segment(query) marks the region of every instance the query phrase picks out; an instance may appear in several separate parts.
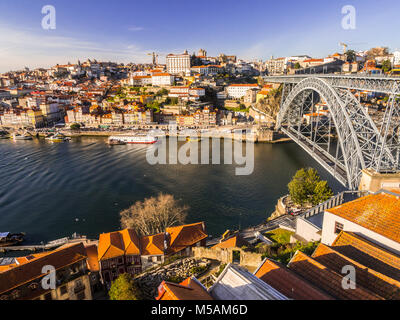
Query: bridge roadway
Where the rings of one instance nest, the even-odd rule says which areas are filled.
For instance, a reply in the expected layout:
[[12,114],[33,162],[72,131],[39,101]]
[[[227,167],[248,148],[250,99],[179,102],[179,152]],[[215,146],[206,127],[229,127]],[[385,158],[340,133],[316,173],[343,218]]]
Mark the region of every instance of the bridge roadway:
[[307,78],[313,77],[322,79],[333,87],[353,90],[368,91],[389,94],[400,94],[400,77],[393,77],[381,75],[364,75],[360,74],[354,75],[328,74],[300,74],[298,75],[266,76],[264,78],[265,82],[289,84],[296,84]]
[[339,165],[332,155],[328,155],[326,151],[321,149],[303,136],[295,133],[283,127],[282,126],[281,130],[301,147],[305,151],[311,156],[332,175],[341,183],[346,187],[347,179],[347,174],[345,170],[344,166]]

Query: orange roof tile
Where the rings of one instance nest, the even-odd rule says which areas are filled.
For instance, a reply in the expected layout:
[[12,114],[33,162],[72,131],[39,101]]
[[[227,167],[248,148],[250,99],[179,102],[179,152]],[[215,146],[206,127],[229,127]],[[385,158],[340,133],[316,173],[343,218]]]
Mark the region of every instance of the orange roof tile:
[[163,281],[160,286],[158,295],[155,300],[214,300],[211,296],[203,286],[194,278],[189,278],[179,284]]
[[375,294],[357,285],[356,289],[346,290],[342,287],[342,282],[343,276],[329,269],[320,263],[301,252],[298,250],[287,266],[296,273],[307,280],[315,286],[326,292],[333,297],[342,300],[381,300],[382,298]]
[[166,231],[170,236],[169,250],[174,252],[178,252],[184,249],[189,246],[191,246],[202,240],[207,238],[209,236],[205,233],[204,222],[199,222],[201,223],[197,223],[180,226],[167,228]]
[[140,242],[142,251],[142,255],[163,255],[164,253],[164,232],[159,234],[148,236],[144,236],[140,238]]
[[399,256],[364,238],[352,232],[341,232],[332,245],[332,248],[336,251],[358,262],[367,267],[396,280],[400,282],[400,256]]
[[93,245],[86,246],[85,248],[88,259],[87,259],[89,271],[95,272],[99,271],[99,265],[98,256],[97,245],[93,244]]
[[212,249],[217,248],[230,248],[241,247],[247,244],[247,242],[242,239],[239,235],[234,235],[226,240],[219,243],[213,246]]
[[366,196],[331,209],[326,210],[326,211],[350,221],[392,240],[400,243],[400,200],[398,196],[385,193],[379,193]]
[[283,294],[289,298],[297,300],[329,300],[334,299],[318,289],[284,266],[272,261],[266,258],[264,261],[254,274],[256,276]]
[[124,255],[124,246],[122,238],[120,233],[118,232],[110,232],[112,233],[100,234],[99,240],[98,251],[98,256],[99,260],[104,260],[113,258]]
[[125,254],[128,255],[140,255],[140,250],[139,246],[140,244],[139,239],[135,231],[131,229],[126,229],[122,231],[121,232],[123,238],[125,250]]
[[41,278],[43,276],[42,269],[44,265],[51,265],[57,270],[66,266],[86,259],[86,253],[82,243],[70,245],[40,255],[28,262],[0,273],[0,294],[8,291],[32,280]]
[[386,299],[393,299],[400,300],[400,282],[395,280],[367,267],[356,261],[351,259],[329,247],[323,244],[320,244],[312,255],[312,258],[339,274],[341,274],[343,267],[351,265],[355,268],[357,285],[365,288]]

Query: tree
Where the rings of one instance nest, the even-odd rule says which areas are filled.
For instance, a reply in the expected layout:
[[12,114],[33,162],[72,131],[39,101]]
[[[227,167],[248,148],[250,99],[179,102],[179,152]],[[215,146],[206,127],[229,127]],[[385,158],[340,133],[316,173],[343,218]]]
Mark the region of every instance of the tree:
[[302,169],[298,170],[292,180],[288,185],[289,191],[292,201],[296,204],[301,205],[308,204],[317,205],[327,200],[334,195],[331,189],[328,185],[326,181],[322,181],[316,170],[311,168],[307,169]]
[[391,62],[388,60],[384,60],[382,63],[382,69],[384,73],[386,73],[390,71],[391,69]]
[[133,280],[130,274],[126,273],[120,275],[116,280],[112,282],[111,287],[108,293],[111,300],[140,300],[140,292]]
[[138,234],[143,235],[155,234],[164,232],[167,227],[170,227],[175,225],[184,224],[187,215],[188,207],[186,206],[181,206],[177,200],[172,195],[160,193],[157,197],[146,198],[143,202],[138,201],[129,208],[120,212],[121,220],[120,218],[122,228],[127,228],[134,229]]
[[72,130],[80,130],[81,126],[79,123],[75,123],[71,125],[70,128]]
[[300,63],[298,62],[296,62],[294,66],[294,69],[300,69],[301,67]]
[[345,53],[347,62],[350,62],[351,63],[356,61],[356,52],[353,50],[349,50]]

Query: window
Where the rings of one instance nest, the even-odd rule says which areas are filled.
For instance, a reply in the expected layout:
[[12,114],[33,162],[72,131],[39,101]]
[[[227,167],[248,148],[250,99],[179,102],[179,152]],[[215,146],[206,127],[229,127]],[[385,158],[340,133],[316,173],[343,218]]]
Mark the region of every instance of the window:
[[50,291],[49,293],[45,294],[44,299],[45,300],[52,300],[52,296]]
[[344,226],[342,226],[344,225],[338,222],[335,222],[335,231],[334,229],[335,234],[338,234],[342,231]]
[[65,284],[64,286],[62,286],[60,287],[60,291],[61,295],[63,295],[67,293],[67,288]]

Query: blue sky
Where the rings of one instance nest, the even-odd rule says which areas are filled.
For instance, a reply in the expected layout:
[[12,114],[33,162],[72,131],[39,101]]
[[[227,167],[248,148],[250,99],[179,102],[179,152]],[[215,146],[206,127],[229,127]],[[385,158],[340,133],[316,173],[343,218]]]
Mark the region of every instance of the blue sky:
[[[96,0],[0,0],[0,72],[23,67],[46,67],[59,63],[74,62],[78,59],[95,58],[101,60],[124,62],[150,62],[151,58],[145,54],[156,50],[162,56],[172,52],[182,52],[186,49],[191,53],[201,48],[206,49],[211,57],[222,52],[247,59],[266,59],[272,56],[280,56],[306,54],[316,57],[322,57],[340,50],[338,42],[348,42],[353,49],[367,49],[371,47],[384,45],[393,50],[400,47],[400,38],[397,33],[400,28],[400,2],[396,0],[366,0],[348,1],[309,0],[297,1],[256,0],[205,0],[201,1],[179,0]],[[344,5],[352,5],[356,8],[357,18],[356,30],[344,30],[341,26],[342,15],[341,10]],[[44,16],[41,12],[43,5],[53,5],[56,9],[57,30],[43,30],[40,25]]]

